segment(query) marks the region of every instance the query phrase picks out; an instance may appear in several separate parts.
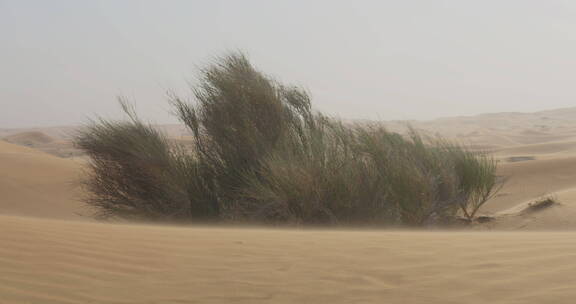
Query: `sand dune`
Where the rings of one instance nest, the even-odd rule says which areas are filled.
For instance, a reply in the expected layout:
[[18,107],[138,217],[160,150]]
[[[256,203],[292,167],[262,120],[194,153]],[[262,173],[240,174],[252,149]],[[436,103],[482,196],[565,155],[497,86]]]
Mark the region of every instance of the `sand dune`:
[[10,214],[60,218],[78,218],[77,213],[86,211],[79,202],[80,193],[75,185],[81,171],[80,164],[71,160],[58,158],[33,149],[8,143],[0,140],[0,214]]
[[510,208],[525,201],[545,195],[572,188],[576,185],[576,156],[570,156],[566,157],[555,157],[501,164],[499,170],[499,174],[509,178],[504,189],[500,192],[499,196],[486,204],[485,211],[499,211]]
[[[493,222],[485,224],[477,228],[483,229],[512,230],[519,230],[524,231],[528,230],[547,231],[574,231],[576,228],[576,188],[572,188],[566,190],[555,192],[552,196],[541,198],[536,200],[532,199],[516,205],[508,209],[503,210],[496,213],[496,218]],[[554,203],[548,207],[535,209],[529,207],[536,202],[548,199],[549,197]]]
[[[499,174],[508,178],[505,186],[499,194],[485,205],[481,212],[496,216],[495,222],[487,224],[482,228],[493,229],[538,230],[576,230],[576,156],[573,141],[548,144],[527,145],[498,151],[496,156],[501,159]],[[536,212],[524,212],[527,206],[537,200],[549,196],[562,203]],[[522,161],[505,162],[511,158],[516,158]]]
[[63,136],[52,137],[41,131],[24,131],[22,132],[16,132],[10,135],[0,139],[11,143],[36,149],[58,157],[67,158],[77,157],[82,155],[82,153],[79,149],[75,148],[70,138]]
[[54,141],[54,139],[47,135],[42,132],[34,131],[30,131],[28,132],[24,132],[18,133],[5,137],[4,140],[13,143],[23,145],[32,146],[40,144],[45,144],[50,143]]
[[[79,221],[78,213],[88,212],[79,201],[81,193],[74,185],[81,171],[81,163],[47,154],[37,150],[0,141],[0,264],[0,303],[331,303],[573,303],[576,296],[575,284],[576,220],[576,123],[576,110],[567,114],[553,111],[530,114],[506,113],[423,122],[418,126],[483,149],[490,149],[501,162],[499,174],[510,178],[498,197],[488,203],[481,212],[494,215],[494,220],[473,228],[492,231],[328,231],[231,228],[174,227],[150,225],[125,225]],[[56,135],[70,132],[65,127],[40,131],[55,141],[37,143],[34,147],[40,149],[60,149],[68,139]],[[536,212],[526,208],[533,200],[545,194],[554,194],[560,203]],[[181,126],[163,126],[164,130],[175,139],[186,140]],[[0,130],[1,135],[30,139],[17,130]],[[533,232],[528,230],[556,230],[545,232]]]
[[344,231],[313,231],[213,228],[184,228],[73,222],[2,216],[0,220],[0,274],[0,303],[443,303],[572,303],[576,295],[575,257],[576,247],[576,234],[559,232],[535,233]]
[[515,155],[546,155],[569,154],[576,154],[576,141],[569,140],[567,141],[554,142],[534,144],[515,146],[505,148],[497,149],[495,152],[496,155],[502,155],[506,156]]

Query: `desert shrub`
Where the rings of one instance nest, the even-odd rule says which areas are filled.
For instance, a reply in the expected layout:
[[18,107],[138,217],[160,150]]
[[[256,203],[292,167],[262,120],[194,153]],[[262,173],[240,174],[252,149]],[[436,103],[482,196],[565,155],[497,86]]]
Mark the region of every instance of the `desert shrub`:
[[462,147],[440,139],[425,137],[412,129],[406,136],[390,132],[377,125],[350,125],[313,112],[308,94],[302,89],[286,86],[257,71],[242,54],[233,54],[220,58],[202,71],[199,83],[192,91],[197,103],[190,104],[174,94],[170,98],[178,117],[192,133],[194,142],[191,150],[171,141],[151,126],[142,122],[125,102],[121,104],[130,119],[126,122],[94,121],[77,136],[76,143],[92,159],[84,184],[91,195],[86,201],[98,210],[100,216],[112,217],[181,220],[225,220],[279,223],[329,225],[378,225],[401,224],[416,226],[449,220],[461,212],[468,218],[473,218],[480,207],[497,190],[496,163],[486,155],[472,153]]
[[421,225],[434,221],[442,221],[454,215],[456,204],[459,198],[457,185],[458,177],[455,173],[452,160],[446,150],[452,146],[441,145],[434,141],[425,142],[423,137],[414,130],[410,130],[409,134],[405,137],[378,128],[371,131],[361,130],[363,147],[374,163],[382,177],[383,182],[388,185],[389,200],[394,203],[399,215],[401,223],[411,225]]
[[505,183],[505,179],[501,178],[496,175],[497,161],[491,156],[486,153],[478,152],[470,152],[461,147],[458,147],[454,149],[450,149],[449,157],[454,160],[456,173],[458,174],[459,180],[460,197],[459,202],[461,214],[470,222],[473,221],[481,207],[499,191]]
[[284,136],[301,134],[302,121],[310,119],[312,115],[309,97],[304,91],[294,87],[287,87],[280,84],[256,70],[243,54],[234,54],[217,59],[219,60],[202,71],[199,85],[192,91],[198,103],[194,105],[185,102],[177,96],[172,96],[171,101],[175,107],[177,115],[193,134],[198,158],[208,169],[211,179],[211,188],[220,206],[235,199],[238,191],[245,185],[242,176],[248,173],[257,173],[261,159],[277,148]]
[[391,217],[390,205],[387,199],[387,185],[380,180],[379,174],[369,159],[358,155],[357,138],[354,129],[320,115],[315,115],[310,121],[306,121],[301,135],[287,138],[281,147],[262,160],[258,174],[245,174],[246,186],[233,206],[230,215],[265,222],[282,222],[319,225],[332,224],[368,224],[388,222]]
[[530,202],[524,212],[533,212],[540,211],[553,206],[560,204],[558,198],[554,195],[547,195],[542,197],[538,198],[532,202]]
[[[468,212],[466,216],[472,218],[478,209],[494,191],[494,179],[487,178],[490,172],[495,179],[495,164],[489,156],[469,152],[462,147],[440,139],[424,137],[412,129],[407,137],[390,132],[379,126],[347,126],[317,114],[312,124],[305,127],[305,142],[287,141],[287,147],[276,150],[263,160],[258,175],[249,174],[241,196],[232,204],[230,213],[233,217],[248,218],[261,222],[281,222],[314,224],[390,225],[397,224],[417,226],[433,223],[442,223],[453,219],[461,212]],[[487,175],[473,179],[466,175],[476,172]]]
[[206,168],[193,154],[186,153],[181,147],[171,144],[166,136],[149,125],[142,123],[126,103],[122,103],[125,111],[129,114],[130,120],[125,122],[117,122],[100,119],[85,126],[75,139],[75,144],[86,153],[90,160],[85,177],[82,182],[88,193],[85,201],[96,209],[96,216],[101,218],[118,217],[133,219],[186,220],[202,220],[218,218],[218,211],[213,194],[209,188],[209,180]]

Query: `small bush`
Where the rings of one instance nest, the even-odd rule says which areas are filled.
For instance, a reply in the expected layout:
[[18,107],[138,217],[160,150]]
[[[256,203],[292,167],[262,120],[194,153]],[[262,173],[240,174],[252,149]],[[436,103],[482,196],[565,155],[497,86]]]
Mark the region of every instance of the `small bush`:
[[557,198],[553,196],[549,196],[543,197],[538,199],[533,202],[529,203],[527,208],[526,209],[527,212],[533,212],[542,210],[559,204]]
[[83,184],[89,194],[85,202],[96,208],[98,217],[102,218],[117,217],[134,219],[181,220],[201,220],[217,218],[219,212],[212,192],[209,187],[210,178],[207,169],[193,154],[185,153],[181,147],[173,145],[165,136],[149,125],[143,124],[129,108],[125,102],[121,103],[131,119],[126,122],[117,122],[102,120],[94,121],[83,129],[75,138],[75,144],[91,158]]
[[449,149],[449,157],[454,160],[456,172],[459,178],[459,192],[461,196],[460,200],[460,210],[464,216],[469,222],[473,221],[481,207],[489,200],[495,196],[505,184],[505,179],[501,178],[496,175],[497,161],[486,153],[475,152],[471,152],[461,147],[458,147]]
[[197,102],[192,105],[173,95],[171,101],[177,115],[193,134],[194,142],[191,150],[171,141],[151,126],[143,123],[126,103],[121,103],[130,120],[126,122],[94,121],[78,135],[75,143],[91,157],[91,164],[84,184],[91,194],[86,202],[96,207],[100,216],[130,218],[191,221],[222,220],[321,225],[383,225],[400,224],[418,226],[450,220],[460,213],[472,221],[481,206],[497,191],[500,184],[495,174],[496,162],[487,155],[470,152],[462,147],[437,138],[424,137],[412,129],[406,137],[376,126],[348,125],[313,112],[308,94],[299,88],[282,85],[256,70],[243,54],[232,54],[221,58],[202,71],[199,85],[193,91]]

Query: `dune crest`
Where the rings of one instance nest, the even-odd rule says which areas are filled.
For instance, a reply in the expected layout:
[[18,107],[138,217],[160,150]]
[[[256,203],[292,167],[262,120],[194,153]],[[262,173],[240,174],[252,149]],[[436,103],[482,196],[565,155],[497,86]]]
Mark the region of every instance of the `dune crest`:
[[5,142],[0,140],[0,214],[9,214],[56,218],[82,218],[76,214],[86,211],[79,201],[81,193],[78,189],[77,182],[81,172],[81,165],[73,160],[58,158],[37,150]]
[[9,142],[21,145],[30,146],[41,144],[45,144],[50,143],[54,141],[54,139],[47,135],[41,132],[37,131],[30,131],[26,132],[18,133],[5,137],[4,140]]

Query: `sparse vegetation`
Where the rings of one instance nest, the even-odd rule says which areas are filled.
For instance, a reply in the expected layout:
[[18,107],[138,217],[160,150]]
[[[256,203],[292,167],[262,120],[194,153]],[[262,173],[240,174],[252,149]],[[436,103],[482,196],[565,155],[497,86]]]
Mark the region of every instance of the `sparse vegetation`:
[[92,159],[84,184],[90,194],[86,202],[96,208],[99,216],[158,220],[213,221],[221,220],[281,224],[346,225],[405,225],[418,226],[449,221],[462,214],[471,221],[481,206],[498,191],[500,183],[495,174],[497,164],[489,155],[470,152],[460,146],[438,138],[426,137],[413,130],[406,136],[390,132],[377,125],[349,125],[314,112],[308,94],[302,89],[283,85],[256,70],[243,54],[233,54],[221,58],[202,71],[200,84],[193,90],[196,104],[191,104],[174,95],[170,98],[177,115],[193,134],[194,142],[192,150],[168,139],[150,125],[143,123],[126,101],[121,103],[130,120],[118,122],[101,119],[94,121],[77,135],[76,144]]
[[530,212],[539,211],[559,204],[559,203],[556,197],[552,195],[548,195],[540,198],[528,204],[526,211]]

